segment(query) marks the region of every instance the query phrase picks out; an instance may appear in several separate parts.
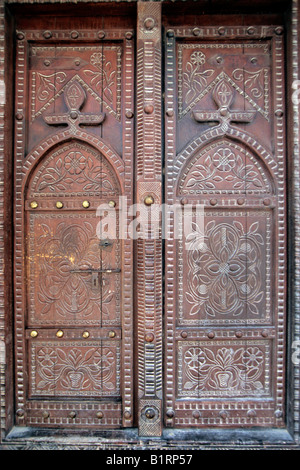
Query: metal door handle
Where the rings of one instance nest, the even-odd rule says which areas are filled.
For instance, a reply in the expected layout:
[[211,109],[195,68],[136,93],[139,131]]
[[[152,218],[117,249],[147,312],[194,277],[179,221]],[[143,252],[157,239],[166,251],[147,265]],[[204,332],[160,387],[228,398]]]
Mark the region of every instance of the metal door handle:
[[94,269],[90,268],[88,269],[71,269],[70,272],[75,273],[92,273],[90,274],[97,273],[120,273],[121,271],[122,270],[117,268],[99,269]]

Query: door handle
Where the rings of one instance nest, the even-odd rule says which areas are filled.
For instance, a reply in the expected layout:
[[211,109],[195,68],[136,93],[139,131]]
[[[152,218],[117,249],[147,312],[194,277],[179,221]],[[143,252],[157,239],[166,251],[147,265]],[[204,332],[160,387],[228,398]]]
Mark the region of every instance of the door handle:
[[86,269],[74,269],[69,271],[72,273],[87,273],[91,274],[92,289],[98,289],[99,287],[99,274],[106,273],[106,274],[117,273],[121,272],[121,269],[114,268],[100,269],[95,269],[90,268]]
[[92,273],[90,274],[97,273],[95,274],[104,273],[120,273],[121,271],[121,269],[115,268],[99,269],[95,269],[89,268],[87,269],[72,269],[68,272],[75,273]]

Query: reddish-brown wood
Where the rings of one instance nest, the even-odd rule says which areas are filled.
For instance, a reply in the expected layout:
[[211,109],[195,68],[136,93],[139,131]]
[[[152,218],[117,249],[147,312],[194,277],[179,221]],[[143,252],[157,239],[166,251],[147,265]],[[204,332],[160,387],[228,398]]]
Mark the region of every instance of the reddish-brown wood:
[[131,112],[134,108],[133,93],[134,62],[133,35],[131,28],[103,28],[103,21],[99,16],[97,20],[86,18],[82,29],[82,20],[66,19],[54,23],[50,18],[46,28],[40,28],[45,19],[23,20],[17,27],[15,130],[15,184],[16,190],[15,223],[16,375],[16,394],[17,424],[30,426],[115,428],[132,425],[133,382],[132,299],[133,253],[131,239],[120,240],[118,217],[114,238],[102,230],[99,206],[104,206],[107,213],[119,213],[121,195],[132,201],[133,143],[133,123]]
[[[285,255],[286,251],[285,208],[284,46],[282,27],[221,23],[216,17],[217,27],[207,23],[173,25],[169,18],[166,33],[166,202],[177,207],[177,218],[171,216],[170,239],[166,243],[166,347],[165,374],[166,396],[166,425],[176,427],[198,427],[283,426],[285,417],[284,381],[285,303]],[[190,232],[185,232],[185,210],[189,206],[193,216]],[[203,212],[203,216],[196,220],[197,205]]]
[[[192,19],[189,11],[173,22],[167,5],[162,18],[160,2],[140,2],[137,25],[123,16],[94,17],[68,16],[65,10],[57,17],[18,18],[16,32],[15,131],[15,254],[14,269],[15,305],[16,423],[20,426],[94,428],[117,428],[138,425],[141,436],[159,436],[164,427],[283,427],[285,420],[285,270],[286,236],[285,227],[284,38],[281,25],[270,26],[275,15],[247,23],[247,16],[217,17],[213,26],[209,15]],[[105,203],[107,210],[121,212],[119,196],[127,196],[127,207],[137,201],[148,214],[153,204],[162,205],[163,166],[165,166],[165,200],[175,211],[165,235],[165,258],[161,229],[156,240],[121,238],[119,224],[114,239],[99,238],[97,207]],[[186,207],[204,206],[204,220],[193,218],[193,235],[184,232]],[[165,145],[162,134],[162,75],[165,79]],[[165,313],[162,293],[163,265],[165,265]],[[135,304],[132,280],[136,279]]]

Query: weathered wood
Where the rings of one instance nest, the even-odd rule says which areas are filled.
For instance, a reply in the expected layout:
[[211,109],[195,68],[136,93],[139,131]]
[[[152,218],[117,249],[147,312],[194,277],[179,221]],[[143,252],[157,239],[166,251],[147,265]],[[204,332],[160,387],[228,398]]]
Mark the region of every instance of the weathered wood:
[[[115,428],[133,425],[133,325],[132,308],[133,252],[131,239],[121,240],[118,216],[120,212],[120,197],[125,196],[130,204],[133,199],[132,184],[133,162],[133,120],[125,114],[134,108],[133,84],[134,68],[133,32],[129,29],[103,28],[102,18],[85,20],[83,29],[66,18],[62,21],[63,29],[52,27],[50,19],[46,29],[41,29],[39,17],[30,22],[26,19],[17,26],[15,129],[15,220],[16,234],[15,238],[16,422],[21,426]],[[106,211],[116,214],[116,234],[107,233],[102,228],[98,208],[102,205]]]

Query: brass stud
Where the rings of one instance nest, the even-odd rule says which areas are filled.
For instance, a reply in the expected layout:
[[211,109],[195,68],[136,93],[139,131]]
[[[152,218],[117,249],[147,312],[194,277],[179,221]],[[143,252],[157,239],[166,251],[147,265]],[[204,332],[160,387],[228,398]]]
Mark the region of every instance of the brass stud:
[[90,334],[88,331],[84,331],[82,334],[82,337],[85,338],[89,338]]
[[172,30],[168,30],[167,33],[167,37],[172,38],[174,37],[174,31]]
[[133,111],[129,110],[127,110],[125,114],[126,118],[128,119],[132,119],[134,115]]
[[226,410],[222,410],[219,412],[219,416],[223,419],[226,419],[229,415],[229,414]]
[[235,336],[238,338],[241,338],[243,336],[243,332],[240,330],[239,330],[235,332]]
[[89,201],[85,200],[86,201],[83,201],[82,205],[84,208],[88,208],[90,205]]
[[77,39],[79,37],[79,33],[76,31],[72,31],[71,34],[71,38],[73,39]]
[[46,410],[44,410],[42,414],[42,416],[45,420],[46,419],[50,417],[50,413]]
[[20,418],[23,418],[25,414],[25,411],[23,409],[19,409],[16,411],[16,415]]
[[247,32],[249,35],[253,35],[256,31],[254,27],[250,26],[247,30]]
[[102,419],[104,415],[102,411],[98,411],[96,414],[96,416],[98,419]]
[[56,336],[59,338],[62,338],[64,334],[65,333],[61,330],[59,330],[56,332]]
[[153,29],[155,25],[155,20],[153,19],[155,18],[149,17],[144,20],[144,25],[145,29],[149,30],[149,31]]
[[114,208],[116,206],[116,202],[112,200],[108,202],[108,206],[112,208]]
[[152,342],[154,341],[154,337],[153,333],[146,333],[145,336],[145,341],[148,342]]
[[34,330],[30,332],[30,336],[33,338],[34,338],[38,336],[38,332],[35,330]]
[[146,104],[144,107],[144,112],[147,114],[152,114],[154,111],[154,106],[151,104]]
[[144,200],[145,205],[149,206],[153,204],[154,202],[154,198],[151,196],[146,196]]
[[115,331],[111,330],[113,331],[109,331],[109,335],[108,333],[109,338],[114,338],[116,335]]
[[166,414],[168,418],[173,418],[175,415],[175,413],[173,409],[168,409],[170,410],[167,410]]
[[187,339],[188,333],[186,331],[182,331],[181,333],[181,337],[185,339],[186,337]]
[[215,333],[212,331],[211,331],[207,333],[208,338],[213,339],[215,337]]
[[98,34],[98,38],[100,39],[104,39],[105,37],[105,31],[99,31]]
[[69,417],[74,419],[76,416],[76,412],[74,411],[70,411],[69,413]]
[[77,111],[71,111],[70,114],[70,118],[74,120],[76,120],[78,118],[78,114]]
[[52,32],[48,30],[43,33],[43,37],[46,39],[50,39],[52,36]]
[[59,209],[63,208],[63,203],[61,201],[57,201],[56,203],[56,207]]
[[275,29],[275,33],[278,35],[282,35],[284,31],[284,28],[281,26],[280,26]]
[[18,40],[23,40],[25,38],[25,34],[23,32],[19,31],[20,32],[17,32],[16,36]]
[[154,418],[156,414],[154,409],[150,407],[145,410],[145,417],[150,420]]
[[30,206],[33,210],[34,209],[38,207],[38,203],[36,201],[32,201],[30,204]]
[[127,409],[124,413],[124,418],[126,419],[130,419],[131,417],[131,412],[128,410]]

